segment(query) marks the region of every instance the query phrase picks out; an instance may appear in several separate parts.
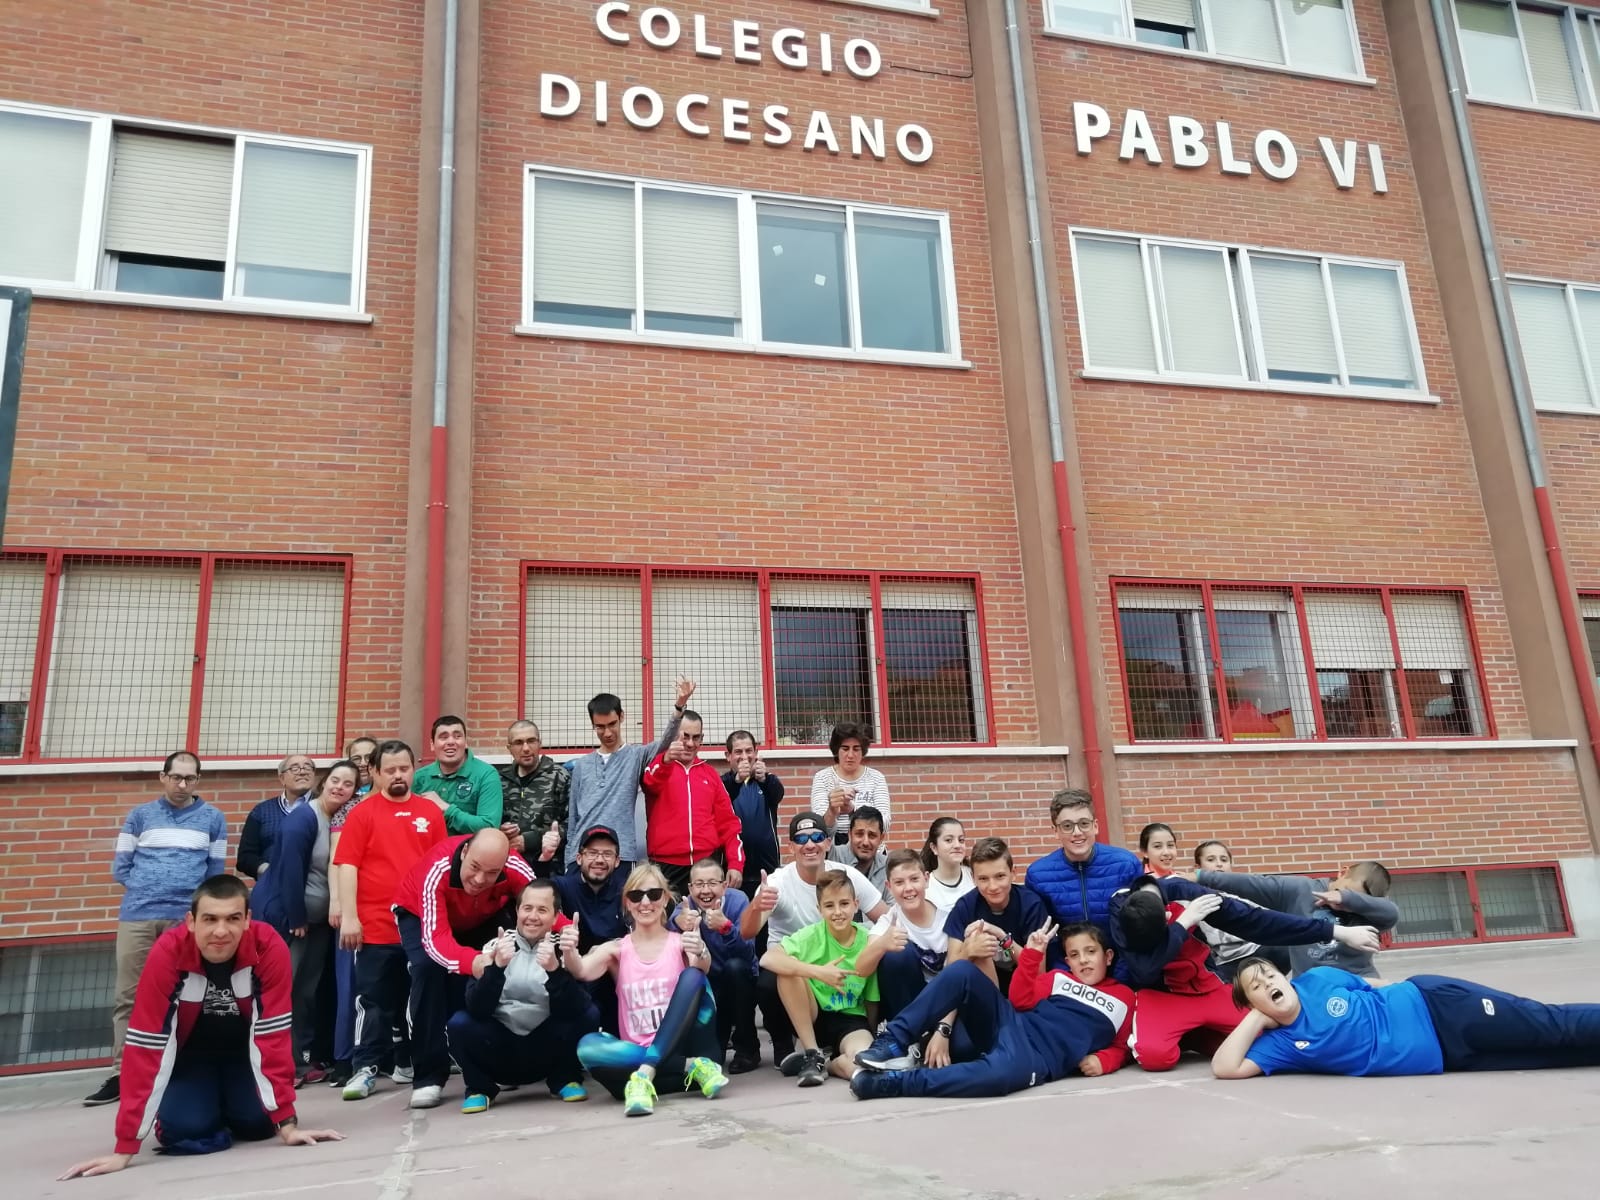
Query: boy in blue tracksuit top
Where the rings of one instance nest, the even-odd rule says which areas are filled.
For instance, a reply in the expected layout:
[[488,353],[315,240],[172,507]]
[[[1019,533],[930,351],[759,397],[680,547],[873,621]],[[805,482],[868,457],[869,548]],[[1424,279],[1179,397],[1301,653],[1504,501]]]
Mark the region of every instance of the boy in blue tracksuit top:
[[1061,923],[1088,923],[1108,929],[1110,898],[1144,873],[1144,867],[1138,857],[1126,849],[1096,841],[1099,829],[1089,792],[1078,789],[1064,789],[1054,794],[1050,808],[1050,821],[1061,842],[1061,848],[1035,861],[1027,870],[1025,880],[1027,888],[1043,898],[1055,918]]
[[[1107,978],[1111,955],[1099,930],[1087,925],[1069,926],[1062,935],[1069,970],[1045,971],[1045,955],[1057,926],[1049,920],[1027,940],[1010,983],[1009,1002],[976,965],[967,960],[948,966],[856,1061],[861,1068],[851,1080],[851,1091],[860,1099],[902,1096],[979,1097],[1003,1095],[1062,1078],[1076,1071],[1093,1077],[1114,1071],[1125,1062],[1135,1000],[1129,988]],[[986,1048],[979,1059],[933,1070],[920,1067],[919,1039],[953,1010],[977,1046]]]
[[696,927],[686,918],[691,911],[700,914],[699,931],[712,958],[712,969],[707,973],[716,1004],[719,1041],[725,1055],[731,1042],[735,1054],[728,1068],[729,1074],[745,1073],[761,1063],[755,1020],[755,982],[758,960],[753,939],[740,936],[740,921],[749,903],[741,891],[727,889],[725,868],[714,858],[703,858],[691,867],[687,894],[674,913],[674,923],[683,931]]

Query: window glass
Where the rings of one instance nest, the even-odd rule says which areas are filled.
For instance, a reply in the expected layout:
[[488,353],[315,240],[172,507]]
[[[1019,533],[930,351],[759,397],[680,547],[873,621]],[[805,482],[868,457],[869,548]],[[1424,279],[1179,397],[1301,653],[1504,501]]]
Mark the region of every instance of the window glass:
[[112,168],[106,212],[104,247],[115,259],[107,284],[115,290],[221,300],[228,245],[236,146],[235,139],[208,138],[120,127],[114,134]]
[[115,285],[116,291],[175,297],[218,300],[223,298],[225,264],[221,262],[207,263],[186,259],[121,253],[116,260]]
[[553,176],[540,176],[535,181],[533,207],[533,321],[616,329],[631,329],[636,302],[634,191],[633,186],[591,182]]
[[1554,408],[1586,408],[1593,404],[1585,376],[1577,337],[1568,307],[1566,290],[1562,286],[1513,282],[1509,289],[1522,357],[1536,404]]
[[1081,294],[1079,304],[1087,360],[1094,367],[1155,371],[1158,365],[1152,336],[1142,257],[1138,243],[1080,236],[1073,241]]
[[737,336],[740,331],[741,303],[737,201],[732,197],[645,188],[642,196],[645,329],[717,336]]
[[353,304],[353,267],[356,243],[355,220],[359,190],[359,161],[354,154],[261,144],[245,143],[239,211],[237,293],[243,297],[347,306]]
[[1133,734],[1136,740],[1190,740],[1218,738],[1215,687],[1207,665],[1211,658],[1209,639],[1202,613],[1198,608],[1165,609],[1120,607],[1119,613],[1124,657],[1123,664],[1133,723]]
[[1355,51],[1351,41],[1350,26],[1343,0],[1277,0],[1289,61],[1293,66],[1342,74],[1355,74],[1357,67]]
[[1339,365],[1321,271],[1318,262],[1252,255],[1250,261],[1268,378],[1272,380],[1334,384],[1339,382]]
[[35,665],[35,658],[45,580],[45,560],[16,558],[0,560],[0,757],[19,755],[22,750]]
[[835,724],[849,720],[871,726],[872,697],[868,631],[870,611],[857,608],[792,608],[775,606],[772,611],[774,668],[779,742],[825,745]]
[[1070,32],[1115,38],[1126,36],[1121,0],[1052,0],[1051,7],[1054,28]]
[[867,348],[938,353],[947,351],[942,303],[943,279],[940,227],[932,220],[858,212],[854,220],[858,291],[860,296],[862,345]]
[[847,299],[845,260],[846,225],[844,213],[788,206],[765,204],[758,206],[758,236],[762,331],[764,341],[811,345],[849,347],[851,339]]
[[1227,691],[1228,724],[1235,741],[1297,737],[1294,688],[1301,673],[1297,668],[1292,682],[1284,640],[1283,613],[1241,610],[1219,607],[1214,612]]
[[1411,325],[1398,273],[1392,269],[1333,263],[1329,270],[1350,386],[1414,388],[1418,382],[1410,341]]
[[1521,7],[1518,14],[1536,103],[1568,110],[1588,108],[1587,98],[1580,100],[1580,81],[1574,73],[1578,65],[1570,54],[1567,35],[1567,19],[1564,13]]
[[1224,4],[1212,2],[1208,9],[1217,53],[1244,59],[1283,64],[1284,56],[1280,46],[1274,11],[1274,0],[1225,0]]
[[1488,0],[1457,0],[1456,9],[1462,55],[1465,62],[1471,91],[1475,96],[1516,102],[1531,102],[1532,94],[1517,33],[1515,16],[1509,4]]
[[65,283],[75,281],[82,227],[91,127],[88,121],[0,111],[0,162],[6,182],[0,185],[0,276]]
[[626,741],[639,742],[648,736],[642,728],[643,700],[642,589],[637,573],[554,570],[529,573],[524,600],[525,689],[528,704],[522,716],[539,725],[545,747],[590,748],[596,741],[586,709],[587,702],[601,691],[617,695],[623,704]]
[[1156,251],[1159,259],[1164,333],[1171,370],[1241,378],[1243,374],[1232,304],[1232,285],[1226,254],[1219,250],[1161,245]]
[[940,742],[970,742],[978,739],[974,719],[973,648],[969,643],[969,614],[956,610],[907,610],[886,608],[883,615],[889,692],[889,715],[895,741]]

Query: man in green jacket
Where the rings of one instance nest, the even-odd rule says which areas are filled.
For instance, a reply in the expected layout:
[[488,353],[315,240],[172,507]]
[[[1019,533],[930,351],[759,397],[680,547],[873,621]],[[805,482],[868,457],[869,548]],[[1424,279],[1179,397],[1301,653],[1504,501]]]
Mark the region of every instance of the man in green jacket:
[[448,834],[467,834],[500,827],[503,815],[503,793],[501,779],[494,767],[473,756],[468,748],[464,721],[458,716],[442,715],[432,723],[431,739],[434,761],[414,774],[413,791],[437,804],[443,812]]

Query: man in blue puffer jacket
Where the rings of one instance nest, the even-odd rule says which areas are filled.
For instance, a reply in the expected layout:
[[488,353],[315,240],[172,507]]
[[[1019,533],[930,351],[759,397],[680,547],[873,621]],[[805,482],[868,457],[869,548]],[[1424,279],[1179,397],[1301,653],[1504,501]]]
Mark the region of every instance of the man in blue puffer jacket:
[[1064,925],[1087,922],[1108,929],[1110,898],[1145,872],[1137,856],[1122,848],[1097,842],[1098,825],[1089,792],[1079,789],[1066,789],[1056,792],[1051,801],[1051,822],[1060,837],[1062,848],[1033,863],[1025,873],[1028,888],[1045,899],[1057,921]]

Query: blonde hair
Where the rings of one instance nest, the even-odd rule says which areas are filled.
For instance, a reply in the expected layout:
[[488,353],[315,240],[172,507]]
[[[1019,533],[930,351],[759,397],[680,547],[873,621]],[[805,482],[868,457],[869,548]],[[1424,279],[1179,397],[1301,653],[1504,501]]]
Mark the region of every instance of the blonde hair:
[[[626,897],[627,892],[646,889],[658,885],[665,893],[661,909],[661,926],[667,929],[671,929],[671,914],[677,903],[677,898],[668,884],[664,874],[654,863],[645,862],[634,867],[625,881],[623,902],[626,911],[631,903]],[[626,915],[631,929],[633,922],[632,911],[627,911]]]

